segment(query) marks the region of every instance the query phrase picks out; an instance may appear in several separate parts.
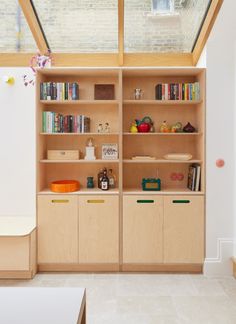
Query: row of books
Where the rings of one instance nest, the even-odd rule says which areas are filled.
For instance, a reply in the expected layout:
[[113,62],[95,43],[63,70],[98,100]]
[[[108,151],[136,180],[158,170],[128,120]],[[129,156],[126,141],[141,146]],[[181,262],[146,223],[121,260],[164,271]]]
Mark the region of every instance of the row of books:
[[79,84],[76,82],[71,83],[69,82],[64,83],[48,82],[42,82],[44,83],[40,83],[40,100],[57,100],[61,101],[66,100],[78,100],[79,98]]
[[188,181],[188,188],[192,191],[200,191],[200,184],[201,166],[198,164],[193,164],[189,166]]
[[175,83],[169,84],[157,84],[155,88],[155,96],[156,100],[200,100],[200,86],[199,82],[194,82],[196,83],[185,83],[173,84]]
[[46,112],[43,112],[42,121],[42,129],[44,133],[89,133],[90,131],[90,118],[83,115],[61,115],[63,114],[48,111],[44,111]]

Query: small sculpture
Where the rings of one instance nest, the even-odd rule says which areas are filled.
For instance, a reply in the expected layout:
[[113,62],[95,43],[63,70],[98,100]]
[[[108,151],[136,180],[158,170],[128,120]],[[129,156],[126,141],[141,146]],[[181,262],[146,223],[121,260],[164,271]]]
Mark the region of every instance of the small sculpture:
[[135,88],[137,89],[134,89],[134,98],[135,100],[139,100],[142,99],[143,94],[143,90],[139,88]]
[[169,133],[170,132],[170,128],[166,121],[163,121],[163,122],[160,127],[160,132],[163,133]]
[[106,122],[105,125],[104,132],[106,133],[110,133],[110,127],[108,122]]
[[179,133],[183,131],[182,127],[182,123],[178,122],[176,124],[172,125],[171,130],[172,133]]
[[184,126],[183,131],[187,133],[194,133],[196,131],[195,127],[190,124],[190,122],[189,122]]
[[130,128],[130,132],[133,133],[137,133],[138,131],[137,125],[136,122],[133,122]]
[[87,140],[86,147],[86,151],[85,160],[96,160],[95,151],[94,142],[92,138],[90,138]]
[[103,133],[103,125],[101,123],[98,125],[97,132],[99,133]]

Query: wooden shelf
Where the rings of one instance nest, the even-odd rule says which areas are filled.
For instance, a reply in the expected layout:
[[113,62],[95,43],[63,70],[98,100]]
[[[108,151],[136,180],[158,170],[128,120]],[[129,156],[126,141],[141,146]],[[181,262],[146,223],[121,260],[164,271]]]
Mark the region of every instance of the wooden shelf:
[[152,132],[144,133],[136,133],[124,132],[123,135],[126,136],[130,136],[128,135],[133,136],[175,136],[173,137],[178,136],[199,136],[203,134],[201,133],[163,133],[159,132],[151,133]]
[[146,164],[165,164],[187,164],[198,163],[202,163],[202,160],[190,160],[186,161],[178,160],[167,160],[163,159],[147,160],[139,160],[125,159],[124,158],[123,163],[131,163],[135,164],[139,163]]
[[47,136],[117,136],[120,134],[115,132],[113,133],[90,133],[92,132],[88,133],[45,133],[41,132],[40,135]]
[[43,195],[110,195],[119,194],[119,190],[117,188],[115,189],[109,189],[108,191],[104,191],[98,188],[89,189],[85,188],[83,188],[80,190],[75,192],[65,193],[59,193],[53,192],[48,188],[46,188],[41,191],[38,192],[38,194]]
[[144,191],[140,189],[134,188],[126,188],[124,189],[123,190],[123,194],[128,195],[140,195],[138,194],[145,195],[185,195],[204,195],[204,192],[202,191],[192,191],[187,188],[173,189],[164,189],[160,191]]
[[66,100],[62,101],[56,100],[40,100],[41,105],[42,104],[53,105],[102,105],[100,104],[105,105],[117,104],[120,102],[117,100]]
[[197,105],[202,103],[202,100],[165,100],[161,101],[163,100],[123,100],[123,104],[128,105],[170,105]]
[[45,163],[49,164],[56,163],[64,164],[69,163],[78,164],[82,164],[93,163],[91,164],[102,163],[106,164],[109,163],[117,163],[120,161],[118,160],[104,160],[100,159],[92,160],[83,160],[85,159],[77,160],[50,160],[44,159],[39,161],[41,162],[39,163]]

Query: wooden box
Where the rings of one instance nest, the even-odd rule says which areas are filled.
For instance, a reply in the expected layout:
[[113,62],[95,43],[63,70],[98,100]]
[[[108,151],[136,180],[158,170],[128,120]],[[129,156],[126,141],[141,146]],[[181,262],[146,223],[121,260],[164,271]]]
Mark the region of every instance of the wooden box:
[[114,100],[115,98],[115,89],[114,84],[95,84],[94,94],[95,100]]
[[78,160],[79,158],[79,151],[77,150],[48,150],[47,153],[47,159],[50,160]]

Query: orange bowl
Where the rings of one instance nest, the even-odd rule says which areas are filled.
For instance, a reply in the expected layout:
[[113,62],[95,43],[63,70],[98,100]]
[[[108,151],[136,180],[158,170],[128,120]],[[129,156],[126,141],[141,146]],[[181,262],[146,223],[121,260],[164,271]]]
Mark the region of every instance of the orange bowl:
[[58,180],[60,181],[55,181],[50,184],[50,187],[51,191],[59,193],[64,193],[77,191],[80,189],[80,185],[78,181],[74,180]]

